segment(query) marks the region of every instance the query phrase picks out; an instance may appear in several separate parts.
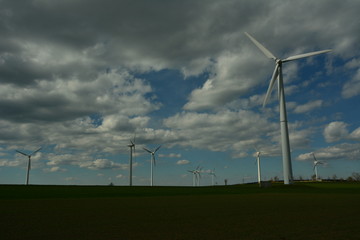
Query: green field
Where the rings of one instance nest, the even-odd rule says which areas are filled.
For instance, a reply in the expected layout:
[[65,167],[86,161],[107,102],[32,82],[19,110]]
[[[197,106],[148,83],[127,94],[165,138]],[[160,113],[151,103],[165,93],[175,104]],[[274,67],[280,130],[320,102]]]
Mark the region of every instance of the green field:
[[296,183],[290,186],[275,184],[269,188],[260,188],[254,184],[231,186],[205,187],[128,187],[106,186],[32,186],[6,185],[0,186],[0,239],[303,239],[360,239],[360,183]]

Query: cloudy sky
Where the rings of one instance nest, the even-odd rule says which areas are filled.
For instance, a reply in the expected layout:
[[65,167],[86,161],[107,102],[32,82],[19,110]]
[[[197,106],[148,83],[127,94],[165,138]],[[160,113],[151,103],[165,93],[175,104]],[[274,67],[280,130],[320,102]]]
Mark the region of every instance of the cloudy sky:
[[133,172],[135,185],[148,185],[150,176],[150,155],[141,148],[163,147],[158,151],[154,185],[192,185],[192,177],[188,171],[201,165],[203,173],[201,185],[211,185],[210,170],[215,169],[218,184],[223,184],[226,178],[230,184],[256,181],[255,147],[261,151],[263,178],[267,180],[275,176],[282,178],[278,103],[275,89],[268,105],[263,109],[262,104],[275,63],[266,58],[243,33],[248,32],[280,58],[302,53],[333,48],[331,53],[284,64],[284,76],[294,177],[309,178],[313,173],[311,152],[315,153],[317,159],[327,163],[318,168],[321,177],[348,177],[354,172],[360,172],[360,115],[359,111],[360,89],[360,17],[358,13],[360,2],[355,0],[281,1],[210,0],[206,1],[128,0],[116,1],[68,0],[54,1],[44,0],[22,1],[0,0],[0,184],[23,184],[25,180],[27,158],[14,150],[19,150],[29,154],[40,147],[41,151],[33,155],[30,184],[103,184],[128,185],[129,140],[135,137],[136,153]]

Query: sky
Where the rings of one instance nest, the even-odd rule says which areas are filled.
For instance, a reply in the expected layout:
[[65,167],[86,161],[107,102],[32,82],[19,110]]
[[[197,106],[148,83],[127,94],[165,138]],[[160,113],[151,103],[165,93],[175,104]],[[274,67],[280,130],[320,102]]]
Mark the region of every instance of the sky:
[[279,58],[331,48],[332,52],[283,64],[283,70],[294,178],[309,179],[313,174],[313,154],[325,164],[317,166],[321,178],[346,178],[355,172],[360,172],[360,47],[360,15],[360,0],[301,0],[297,1],[281,0],[224,0],[188,0],[178,1],[156,0],[102,0],[34,0],[22,1],[0,0],[0,184],[25,184],[27,157],[16,152],[16,150],[29,154],[41,147],[31,158],[30,184],[93,185],[129,185],[129,142],[135,138],[136,148],[134,158],[133,185],[150,185],[150,154],[144,151],[144,147],[151,149],[162,146],[156,154],[156,165],[154,169],[154,185],[192,186],[192,174],[187,171],[200,167],[202,172],[201,185],[211,185],[211,171],[215,171],[217,184],[235,184],[257,181],[255,149],[261,152],[262,179],[282,178],[282,158],[280,144],[279,113],[276,87],[266,107],[262,105],[275,64],[262,53],[243,33],[248,32]]

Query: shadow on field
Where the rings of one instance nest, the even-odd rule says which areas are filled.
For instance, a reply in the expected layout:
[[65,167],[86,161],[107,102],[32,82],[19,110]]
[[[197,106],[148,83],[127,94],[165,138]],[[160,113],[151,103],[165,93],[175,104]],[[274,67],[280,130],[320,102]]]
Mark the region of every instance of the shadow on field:
[[0,186],[0,213],[1,239],[296,239],[359,239],[360,213],[360,184],[317,183],[288,185],[276,184],[269,188],[260,188],[256,185],[247,185],[215,187],[125,187],[93,186]]

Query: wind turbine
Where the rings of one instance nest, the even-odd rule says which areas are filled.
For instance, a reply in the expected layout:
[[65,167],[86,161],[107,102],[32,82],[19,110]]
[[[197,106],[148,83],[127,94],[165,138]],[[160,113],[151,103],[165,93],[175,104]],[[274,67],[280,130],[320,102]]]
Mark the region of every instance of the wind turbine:
[[128,144],[129,149],[130,147],[130,151],[129,168],[129,186],[132,186],[132,170],[133,156],[133,152],[135,156],[135,135],[133,140],[134,141],[130,140],[130,144]]
[[267,49],[254,38],[252,36],[245,32],[247,36],[265,55],[267,57],[274,60],[276,65],[263,103],[264,108],[271,94],[271,92],[275,84],[276,80],[278,84],[278,92],[279,104],[281,137],[281,141],[283,161],[283,166],[284,184],[291,184],[293,181],[293,175],[292,170],[290,148],[289,137],[287,119],[286,107],[284,89],[283,83],[282,64],[291,61],[320,54],[329,52],[332,50],[325,50],[313,52],[292,56],[284,59],[280,59],[276,57]]
[[195,170],[189,170],[187,171],[193,174],[193,187],[195,187],[197,179],[197,175]]
[[197,186],[200,186],[200,182],[201,174],[202,167],[198,166],[195,171],[195,173],[197,176]]
[[319,179],[318,176],[317,165],[321,164],[325,164],[322,162],[317,160],[314,153],[312,153],[314,160],[313,164],[313,168],[315,175],[315,180],[317,181]]
[[155,153],[160,149],[161,145],[159,146],[153,151],[148,150],[150,149],[142,148],[146,151],[151,154],[151,174],[150,185],[153,186],[153,168],[155,164],[156,166],[155,157]]
[[29,183],[29,175],[31,167],[31,156],[35,154],[36,153],[41,150],[41,146],[40,148],[30,154],[27,154],[17,150],[15,151],[23,155],[28,157],[27,173],[26,176],[26,185],[30,184]]
[[201,177],[200,173],[201,169],[199,165],[196,169],[192,170],[188,170],[189,173],[190,171],[193,175],[193,186],[199,186],[200,182],[199,183],[199,178],[201,178]]
[[212,186],[214,186],[214,179],[216,176],[215,171],[215,167],[209,174],[211,175],[212,181]]
[[260,156],[261,152],[255,149],[257,152],[255,153],[256,155],[257,168],[258,176],[258,183],[260,187],[261,185],[261,173],[260,160]]

